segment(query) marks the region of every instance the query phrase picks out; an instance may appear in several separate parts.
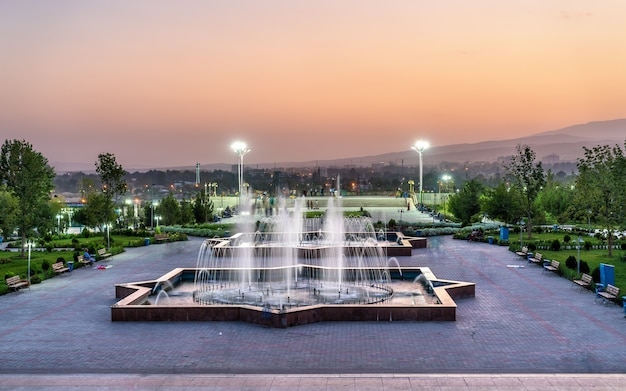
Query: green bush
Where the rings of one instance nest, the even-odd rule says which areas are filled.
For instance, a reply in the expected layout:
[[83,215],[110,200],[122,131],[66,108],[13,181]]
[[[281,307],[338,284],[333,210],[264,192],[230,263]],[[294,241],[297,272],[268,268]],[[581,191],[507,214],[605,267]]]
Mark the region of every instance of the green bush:
[[585,261],[581,260],[580,263],[580,272],[583,273],[587,273],[587,275],[590,271],[589,265]]
[[551,243],[550,248],[553,251],[559,251],[561,246],[560,242],[558,239],[554,239]]
[[566,234],[565,236],[564,234],[563,241],[564,243],[568,243],[572,240],[571,239],[570,235]]
[[576,258],[572,255],[571,255],[567,258],[566,263],[566,267],[569,269],[573,270],[577,270],[578,266],[578,262]]
[[528,242],[527,246],[529,250],[529,252],[535,252],[537,248],[536,244],[533,242],[529,243]]
[[31,276],[30,280],[31,284],[37,284],[41,283],[42,280],[41,279],[38,275],[31,275]]

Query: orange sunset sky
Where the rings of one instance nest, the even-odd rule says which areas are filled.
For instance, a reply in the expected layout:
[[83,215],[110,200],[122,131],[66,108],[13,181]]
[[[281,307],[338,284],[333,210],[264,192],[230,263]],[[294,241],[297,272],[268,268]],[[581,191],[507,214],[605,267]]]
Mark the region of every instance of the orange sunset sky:
[[50,1],[6,0],[0,2],[0,131],[3,139],[26,139],[52,163],[69,162],[91,167],[100,152],[111,152],[126,169],[236,162],[238,157],[229,149],[234,140],[244,140],[252,150],[245,158],[246,164],[358,157],[409,150],[417,139],[428,139],[433,146],[513,138],[591,121],[626,117],[626,1],[578,0],[371,1],[367,0],[201,1],[134,1],[60,0]]

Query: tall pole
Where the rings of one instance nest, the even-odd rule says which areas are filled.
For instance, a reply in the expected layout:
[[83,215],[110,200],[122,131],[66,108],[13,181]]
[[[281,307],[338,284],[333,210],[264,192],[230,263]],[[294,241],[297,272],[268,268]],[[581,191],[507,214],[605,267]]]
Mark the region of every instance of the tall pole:
[[411,148],[417,152],[419,156],[419,202],[421,207],[423,204],[423,160],[422,156],[424,151],[429,147],[429,143],[426,141],[418,140]]
[[242,192],[243,180],[244,174],[243,176],[244,171],[243,166],[243,156],[251,151],[244,142],[237,141],[231,145],[231,149],[237,154],[239,158],[238,167],[238,193],[241,198]]
[[27,243],[28,249],[28,271],[27,275],[29,286],[31,282],[31,249],[33,244],[32,241],[29,240]]

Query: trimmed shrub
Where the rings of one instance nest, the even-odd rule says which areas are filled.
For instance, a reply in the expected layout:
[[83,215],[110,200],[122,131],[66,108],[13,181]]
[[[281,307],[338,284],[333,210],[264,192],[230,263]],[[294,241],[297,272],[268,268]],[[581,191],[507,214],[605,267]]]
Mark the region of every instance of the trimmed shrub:
[[566,234],[565,236],[564,234],[563,241],[564,243],[568,243],[572,240],[571,239],[570,235]]
[[551,250],[554,251],[559,251],[561,246],[560,241],[558,239],[554,239],[551,244],[550,247]]
[[536,244],[532,242],[527,245],[527,246],[530,252],[535,252],[537,248]]
[[578,265],[577,259],[573,256],[571,255],[567,258],[566,262],[566,266],[568,269],[575,270],[577,269]]
[[589,265],[584,261],[582,259],[580,262],[580,272],[583,273],[587,273],[587,275],[590,271]]

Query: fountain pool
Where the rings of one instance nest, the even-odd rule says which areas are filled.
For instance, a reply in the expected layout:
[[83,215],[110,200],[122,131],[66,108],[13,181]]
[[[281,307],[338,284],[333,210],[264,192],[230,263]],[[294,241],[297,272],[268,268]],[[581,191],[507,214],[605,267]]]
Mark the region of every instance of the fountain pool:
[[453,298],[474,297],[474,283],[437,279],[427,267],[402,267],[393,254],[404,255],[415,247],[421,247],[424,242],[395,233],[376,232],[368,218],[347,218],[342,216],[341,209],[331,197],[323,218],[305,219],[303,211],[304,200],[297,202],[294,209],[256,220],[252,215],[239,228],[239,233],[227,238],[206,239],[199,250],[196,268],[176,269],[156,280],[116,285],[116,296],[122,299],[111,308],[113,321],[146,320],[239,320],[275,327],[286,327],[320,321],[441,320],[456,320],[456,305]]

